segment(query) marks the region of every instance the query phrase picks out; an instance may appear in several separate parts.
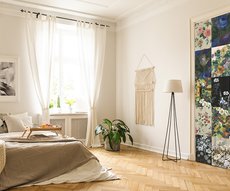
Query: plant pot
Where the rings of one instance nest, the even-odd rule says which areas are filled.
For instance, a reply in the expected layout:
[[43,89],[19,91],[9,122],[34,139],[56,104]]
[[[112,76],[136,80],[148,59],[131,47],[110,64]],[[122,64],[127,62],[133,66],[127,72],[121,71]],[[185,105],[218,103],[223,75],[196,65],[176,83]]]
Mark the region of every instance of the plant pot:
[[112,151],[120,151],[120,143],[116,144],[116,142],[115,144],[113,140],[112,143],[112,148],[110,147],[109,140],[107,137],[104,143],[104,146],[105,150]]

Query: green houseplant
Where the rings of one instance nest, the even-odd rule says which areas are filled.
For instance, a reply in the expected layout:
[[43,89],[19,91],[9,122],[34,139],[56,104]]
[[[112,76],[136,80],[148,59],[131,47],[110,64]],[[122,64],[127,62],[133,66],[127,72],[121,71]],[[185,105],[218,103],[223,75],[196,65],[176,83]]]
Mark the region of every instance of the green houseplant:
[[126,124],[125,123],[125,122],[119,119],[114,119],[116,120],[111,121],[108,119],[103,119],[102,123],[96,126],[95,133],[97,135],[102,134],[105,144],[105,149],[108,150],[119,151],[120,149],[120,144],[123,140],[124,144],[126,141],[126,136],[128,136],[131,143],[133,144],[133,139],[131,135],[130,134],[130,130]]
[[74,99],[66,99],[65,102],[69,107],[70,113],[72,112],[72,105],[77,101]]

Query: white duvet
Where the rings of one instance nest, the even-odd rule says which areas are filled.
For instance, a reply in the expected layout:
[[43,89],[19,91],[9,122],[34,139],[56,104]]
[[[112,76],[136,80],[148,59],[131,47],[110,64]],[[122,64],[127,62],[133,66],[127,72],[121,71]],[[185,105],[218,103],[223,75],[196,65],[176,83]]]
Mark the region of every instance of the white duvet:
[[[90,160],[89,162],[84,165],[73,170],[69,172],[49,180],[35,184],[33,185],[44,185],[53,184],[70,183],[89,182],[93,181],[97,181],[114,180],[119,178],[112,172],[108,169],[101,166],[99,162],[95,160]],[[23,185],[26,186],[33,186],[30,184],[26,184],[28,185]]]

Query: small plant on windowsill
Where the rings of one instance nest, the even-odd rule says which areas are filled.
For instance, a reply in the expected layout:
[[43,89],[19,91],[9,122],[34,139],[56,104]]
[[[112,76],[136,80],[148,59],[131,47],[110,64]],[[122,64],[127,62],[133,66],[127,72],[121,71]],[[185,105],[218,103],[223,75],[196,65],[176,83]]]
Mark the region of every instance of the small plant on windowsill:
[[65,102],[69,107],[70,113],[72,112],[72,105],[77,101],[74,99],[66,99]]
[[128,136],[131,143],[133,144],[133,139],[131,135],[130,134],[130,130],[126,124],[125,123],[125,122],[119,119],[114,119],[116,120],[111,121],[108,119],[103,119],[102,123],[96,126],[95,133],[97,135],[102,134],[104,141],[106,150],[119,151],[120,149],[120,144],[123,140],[124,144],[126,141],[126,136]]
[[54,106],[54,101],[52,100],[50,100],[49,107],[49,109],[52,109]]
[[57,99],[57,108],[61,108],[60,100],[60,96],[58,96]]

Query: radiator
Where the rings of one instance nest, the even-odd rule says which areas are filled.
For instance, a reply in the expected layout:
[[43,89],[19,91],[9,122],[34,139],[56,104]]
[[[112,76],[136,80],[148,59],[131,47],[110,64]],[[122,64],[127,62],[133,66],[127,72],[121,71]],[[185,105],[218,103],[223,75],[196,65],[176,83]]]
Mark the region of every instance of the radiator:
[[62,128],[62,133],[66,135],[74,137],[83,141],[86,139],[87,120],[87,114],[85,115],[70,114],[70,115],[65,114],[65,115],[58,114],[56,115],[51,115],[50,118],[50,123],[56,125],[61,126]]
[[78,139],[86,139],[86,135],[87,123],[87,119],[72,119],[71,124],[72,124],[71,129],[71,135],[77,138]]

